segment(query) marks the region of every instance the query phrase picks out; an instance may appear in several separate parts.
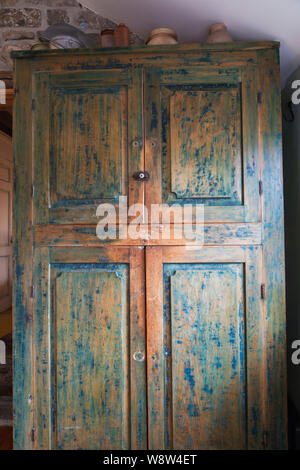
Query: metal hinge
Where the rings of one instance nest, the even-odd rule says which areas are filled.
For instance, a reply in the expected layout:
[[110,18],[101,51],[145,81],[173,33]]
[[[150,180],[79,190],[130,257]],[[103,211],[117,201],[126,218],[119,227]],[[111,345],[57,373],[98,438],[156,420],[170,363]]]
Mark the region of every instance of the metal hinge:
[[261,299],[265,299],[265,284],[261,284]]
[[36,110],[35,109],[35,100],[36,99],[32,98],[32,111]]
[[34,298],[35,294],[35,289],[33,284],[31,287],[31,298]]
[[35,427],[33,426],[31,430],[31,441],[34,442],[35,440]]
[[31,185],[31,197],[34,198],[34,189],[35,191],[34,185]]
[[258,92],[257,95],[257,103],[260,104],[262,103],[262,92]]
[[261,196],[263,193],[263,183],[260,179],[259,181],[259,195]]

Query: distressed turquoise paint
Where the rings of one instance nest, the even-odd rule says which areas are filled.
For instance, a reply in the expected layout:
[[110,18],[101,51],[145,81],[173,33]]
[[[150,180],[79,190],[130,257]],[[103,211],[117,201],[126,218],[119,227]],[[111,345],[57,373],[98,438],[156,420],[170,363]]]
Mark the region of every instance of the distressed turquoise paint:
[[51,188],[57,193],[53,205],[63,205],[80,203],[83,199],[86,203],[94,199],[115,199],[122,191],[122,175],[123,143],[124,136],[122,135],[123,125],[121,87],[57,88],[52,91],[50,101],[51,111],[50,136],[51,148],[50,146]]
[[[206,221],[245,221],[254,222],[260,219],[258,186],[259,182],[260,166],[258,149],[258,111],[256,99],[257,88],[256,83],[256,69],[246,64],[246,60],[237,68],[215,68],[217,62],[211,57],[209,66],[199,69],[192,58],[189,62],[189,67],[155,67],[147,70],[145,79],[149,118],[148,135],[161,145],[160,159],[151,166],[161,165],[160,188],[162,202],[171,206],[175,204],[205,204]],[[151,121],[158,118],[161,125],[153,128]],[[152,107],[159,94],[161,99],[158,106]]]
[[33,388],[32,387],[32,310],[29,295],[31,283],[32,237],[31,226],[32,220],[31,197],[31,188],[32,148],[31,137],[32,121],[30,112],[31,100],[31,66],[22,61],[15,66],[16,76],[13,83],[18,91],[15,97],[13,117],[14,121],[13,126],[17,131],[18,139],[13,138],[13,163],[14,167],[13,202],[13,264],[13,299],[12,303],[13,313],[13,400],[14,422],[14,449],[30,449],[32,445],[31,441]]
[[[116,49],[75,51],[18,52],[16,86],[15,126],[18,130],[15,141],[16,174],[14,220],[15,257],[14,329],[15,419],[15,448],[31,448],[32,404],[34,398],[35,413],[39,409],[36,398],[32,396],[34,344],[32,323],[36,325],[38,339],[42,318],[32,318],[30,292],[32,280],[31,261],[32,257],[31,222],[32,210],[30,196],[32,162],[31,137],[34,129],[34,176],[35,182],[34,223],[80,223],[95,220],[95,207],[88,203],[83,206],[77,203],[49,209],[49,175],[47,143],[42,130],[49,129],[49,114],[44,111],[49,108],[49,90],[55,82],[58,88],[67,87],[75,73],[85,89],[89,89],[93,80],[99,84],[105,81],[103,67],[109,67],[105,74],[115,80],[118,74],[118,87],[132,85],[126,74],[132,64],[149,67],[145,85],[151,87],[151,72],[156,78],[153,96],[159,97],[169,85],[159,83],[160,72],[154,71],[164,69],[164,77],[168,75],[173,84],[181,74],[181,85],[189,76],[197,85],[200,74],[213,67],[218,71],[211,75],[211,81],[224,84],[224,78],[241,86],[243,122],[243,205],[212,207],[217,204],[206,204],[206,216],[210,221],[263,222],[263,267],[260,266],[260,255],[253,257],[253,263],[246,267],[247,308],[249,312],[247,323],[248,387],[247,393],[248,407],[248,442],[250,448],[278,449],[286,447],[285,372],[283,221],[281,161],[280,146],[280,103],[277,43],[233,43],[212,45],[205,44]],[[165,348],[165,374],[171,378],[171,334]],[[240,361],[234,355],[229,367],[233,377],[240,374],[238,368],[244,353],[241,348]],[[199,413],[199,406],[192,402],[187,405],[187,416],[196,418]],[[266,300],[260,301],[260,291],[261,274],[266,284]],[[155,170],[161,162],[161,152],[156,152],[152,177],[155,183]],[[220,348],[219,322],[215,322],[216,333],[211,338]],[[215,374],[222,369],[222,361],[217,357],[213,367]],[[179,336],[174,343],[175,351],[184,347],[184,341]],[[261,177],[263,181],[264,192],[261,200],[258,191],[258,181]],[[31,95],[36,98],[36,109],[32,120]],[[142,122],[139,118],[135,135],[141,136]],[[256,91],[262,92],[262,103],[257,105]],[[227,73],[233,62],[240,65],[235,71]],[[187,377],[189,371],[197,383],[191,365],[187,363]],[[47,302],[44,293],[35,302]],[[130,158],[132,166],[137,164],[142,160]],[[30,87],[32,70],[34,70],[34,86]],[[46,366],[41,355],[41,374]],[[161,110],[156,106],[154,115],[159,116]],[[165,123],[168,118],[167,113],[161,116]],[[231,348],[234,344],[233,337],[228,342]],[[83,122],[79,127],[79,133],[85,127]],[[172,405],[172,397],[170,393],[168,404]],[[136,87],[141,91],[141,80]],[[161,127],[159,118],[156,132]],[[36,93],[40,84],[41,95]],[[169,443],[174,438],[170,432]],[[137,106],[139,117],[142,109]],[[183,315],[188,316],[186,306]],[[193,443],[187,438],[189,447]],[[245,335],[241,334],[239,344]],[[209,408],[203,405],[203,412]],[[177,70],[177,75],[169,70]],[[105,83],[109,88],[114,85]],[[212,390],[204,385],[205,390]]]
[[261,106],[262,126],[261,150],[264,157],[264,162],[262,176],[263,184],[265,188],[263,203],[264,207],[263,240],[264,247],[263,254],[265,269],[268,274],[266,281],[266,288],[267,296],[266,301],[267,329],[266,333],[268,340],[266,353],[267,359],[267,386],[268,400],[267,417],[264,446],[268,449],[287,449],[287,388],[286,365],[286,338],[285,291],[284,226],[282,157],[281,128],[281,99],[280,88],[279,59],[278,50],[259,52],[259,58],[261,70],[260,79],[260,88],[263,98]]
[[52,391],[53,399],[53,446],[59,449],[115,449],[128,448],[130,435],[128,417],[127,419],[129,393],[128,382],[128,330],[129,326],[128,295],[129,282],[127,265],[117,264],[60,264],[52,265],[53,272],[52,311],[52,368],[56,386]]
[[[162,139],[162,179],[163,201],[171,204],[176,203],[183,204],[192,203],[219,206],[238,206],[242,204],[241,184],[242,170],[242,164],[241,155],[242,145],[240,133],[241,129],[240,104],[240,90],[236,83],[215,83],[203,84],[196,84],[166,85],[162,87],[161,131]],[[177,96],[185,100],[190,112],[186,110],[184,105],[180,107],[180,114],[171,116],[170,103],[172,99],[175,107]],[[226,91],[237,90],[231,98],[231,104],[221,109],[215,106],[226,96]],[[190,134],[191,129],[200,128],[201,125],[202,135],[197,135],[198,140]],[[175,147],[179,145],[180,160],[175,163],[174,158]],[[204,134],[205,127],[213,133],[210,145],[207,144],[208,135]],[[176,132],[177,141],[172,140],[171,125],[174,133]],[[187,185],[183,174],[190,175]],[[223,115],[222,120],[218,123],[219,115]],[[177,76],[178,71],[176,68],[176,80],[180,80]],[[217,125],[218,129],[212,130]],[[223,128],[222,133],[220,123]]]
[[131,166],[128,162],[128,141],[131,137],[131,130],[139,126],[137,116],[139,108],[133,104],[139,95],[139,88],[133,84],[140,80],[139,74],[128,70],[107,70],[61,74],[50,74],[43,72],[36,75],[34,95],[36,104],[33,122],[35,145],[34,165],[36,198],[40,202],[35,204],[35,222],[40,223],[66,223],[80,222],[97,223],[96,210],[99,204],[109,202],[117,206],[119,195],[129,195],[128,176]]
[[246,430],[247,426],[246,411],[245,315],[244,306],[244,270],[242,264],[199,263],[195,264],[164,264],[164,331],[165,367],[165,423],[172,422],[172,430],[168,425],[165,438],[167,448],[194,448],[217,449],[227,448],[239,449],[246,448]]

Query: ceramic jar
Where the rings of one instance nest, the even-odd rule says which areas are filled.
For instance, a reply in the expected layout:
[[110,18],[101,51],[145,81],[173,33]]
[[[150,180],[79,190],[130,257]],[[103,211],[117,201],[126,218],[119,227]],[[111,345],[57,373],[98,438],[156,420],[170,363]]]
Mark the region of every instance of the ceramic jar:
[[227,30],[227,26],[223,23],[217,23],[212,25],[211,25],[209,30],[209,34],[206,40],[207,43],[212,43],[229,42],[233,42],[233,40]]
[[176,32],[173,30],[169,28],[157,28],[152,31],[151,32],[147,41],[146,42],[147,45],[153,45],[172,44],[176,44],[178,43],[177,36]]
[[115,46],[129,46],[130,42],[130,33],[128,27],[123,23],[121,23],[115,28],[114,33],[114,42]]
[[101,31],[101,47],[114,47],[114,30],[112,29],[105,29]]

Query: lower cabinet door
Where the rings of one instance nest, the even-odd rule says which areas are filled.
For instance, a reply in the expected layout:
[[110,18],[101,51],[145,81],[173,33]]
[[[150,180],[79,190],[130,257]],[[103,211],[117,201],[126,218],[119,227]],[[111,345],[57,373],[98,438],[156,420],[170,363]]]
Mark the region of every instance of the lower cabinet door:
[[150,449],[263,449],[264,433],[264,411],[267,401],[264,378],[267,369],[264,354],[264,315],[261,297],[261,247],[206,247],[202,248],[170,247],[146,247],[147,350],[149,445]]
[[144,263],[144,248],[108,246],[95,248],[72,247],[36,248],[34,255],[33,362],[33,395],[34,449],[179,449],[263,449],[266,430],[265,410],[267,405],[265,335],[267,321],[261,294],[262,270],[261,247],[147,247]]
[[34,283],[35,287],[34,310],[34,403],[35,448],[42,449],[139,449],[146,448],[146,408],[145,331],[144,264],[144,251],[138,247],[134,248],[121,247],[93,248],[62,247],[56,248],[36,248],[34,258]]

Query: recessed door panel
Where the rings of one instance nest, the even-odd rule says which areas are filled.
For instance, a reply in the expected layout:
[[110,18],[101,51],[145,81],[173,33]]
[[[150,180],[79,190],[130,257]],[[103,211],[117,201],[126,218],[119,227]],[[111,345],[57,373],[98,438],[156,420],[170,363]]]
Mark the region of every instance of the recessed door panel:
[[172,440],[174,449],[230,449],[245,448],[246,405],[245,398],[245,353],[244,346],[245,322],[243,282],[243,264],[187,264],[165,264],[164,270],[165,352],[170,350],[171,358],[165,379],[172,389]]
[[260,297],[261,275],[261,247],[208,247],[188,249],[184,247],[147,247],[146,253],[147,318],[148,386],[149,445],[151,449],[259,449],[264,447],[264,403],[267,398],[264,384],[263,371],[266,366],[263,350],[263,334],[264,328],[263,305]]
[[[146,447],[145,334],[143,268],[143,252],[138,248],[100,248],[94,249],[82,248],[35,249],[35,282],[38,288],[34,301],[34,328],[36,407],[35,422],[36,436],[35,445],[41,449],[94,449],[140,449]],[[135,351],[139,360],[135,360]]]
[[128,412],[129,400],[129,346],[128,342],[129,312],[127,299],[129,283],[126,265],[104,266],[100,264],[84,268],[76,265],[58,267],[54,266],[55,272],[53,306],[55,310],[55,328],[53,333],[56,344],[54,367],[56,377],[55,408],[56,447],[63,449],[73,448],[86,449],[128,448],[129,426]]
[[[241,147],[240,128],[241,124],[240,109],[240,87],[216,88],[204,90],[191,87],[190,90],[179,89],[175,91],[168,90],[170,111],[169,138],[171,181],[171,195],[177,199],[201,198],[206,199],[223,199],[241,204]],[[163,126],[163,132],[167,135],[167,121]]]
[[229,69],[208,67],[199,68],[149,69],[145,73],[146,133],[146,167],[152,177],[151,185],[146,185],[146,200],[149,211],[152,204],[180,205],[204,205],[205,220],[215,222],[258,222],[261,217],[259,190],[258,119],[256,71],[250,66]]
[[112,204],[111,221],[116,223],[120,196],[126,196],[129,204],[143,202],[143,186],[135,184],[132,175],[137,171],[144,170],[143,153],[142,71],[128,68],[124,70],[81,71],[64,73],[35,73],[34,90],[35,96],[33,118],[34,144],[34,223],[97,223],[99,219],[96,213],[99,204]]

